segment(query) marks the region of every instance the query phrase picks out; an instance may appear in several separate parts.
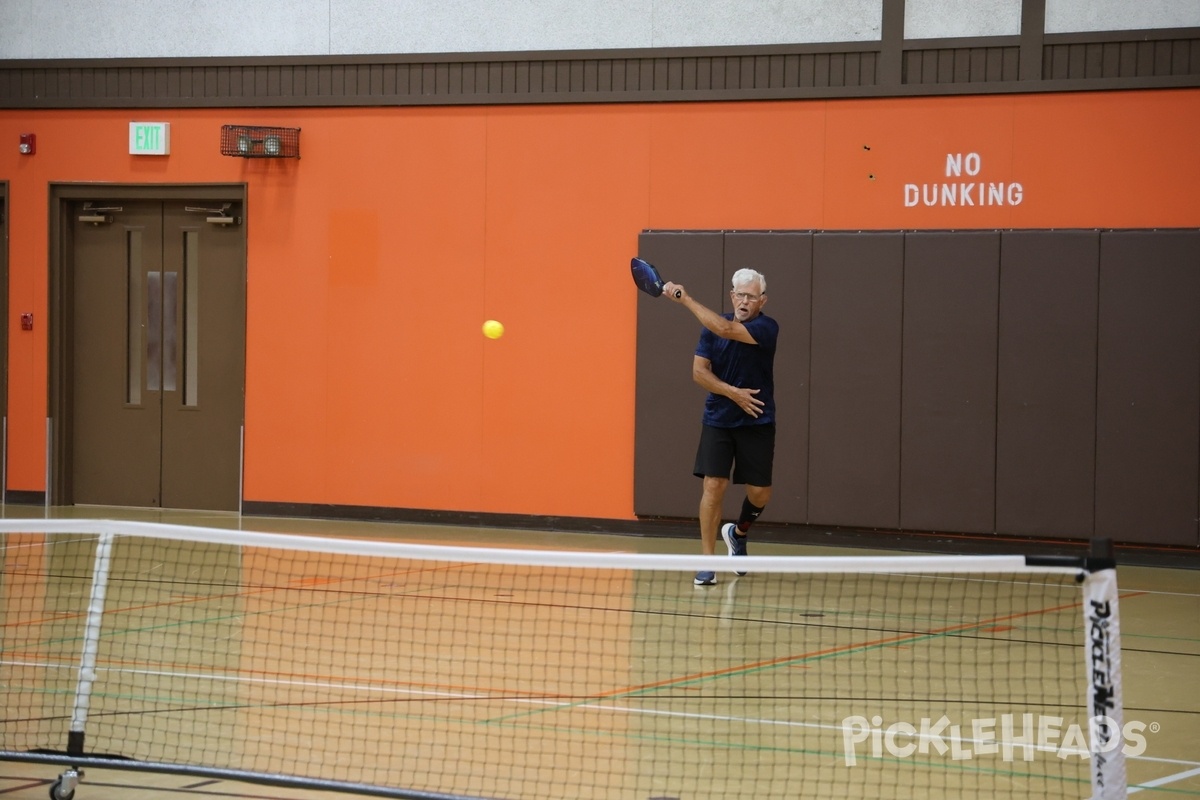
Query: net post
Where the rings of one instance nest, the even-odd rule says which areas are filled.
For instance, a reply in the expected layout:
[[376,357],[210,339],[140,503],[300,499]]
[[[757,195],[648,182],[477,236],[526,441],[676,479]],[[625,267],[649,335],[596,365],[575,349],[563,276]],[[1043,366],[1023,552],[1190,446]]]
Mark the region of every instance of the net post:
[[92,690],[96,675],[96,666],[109,573],[111,568],[113,539],[113,533],[102,533],[99,538],[95,557],[92,582],[84,630],[83,645],[68,738],[68,755],[83,755],[85,732]]
[[1127,781],[1123,735],[1123,710],[1119,613],[1119,594],[1113,543],[1111,539],[1101,538],[1092,540],[1083,575],[1084,645],[1086,673],[1088,681],[1087,708],[1089,724],[1089,764],[1092,787],[1092,800],[1119,800],[1127,797]]

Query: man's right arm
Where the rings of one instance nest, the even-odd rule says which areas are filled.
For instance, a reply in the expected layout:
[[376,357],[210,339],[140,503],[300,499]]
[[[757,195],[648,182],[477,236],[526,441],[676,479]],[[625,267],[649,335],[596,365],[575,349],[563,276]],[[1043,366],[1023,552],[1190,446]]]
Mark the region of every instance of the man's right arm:
[[757,344],[755,339],[740,321],[727,319],[690,297],[683,285],[669,282],[664,285],[663,296],[686,307],[704,327],[722,338],[752,344]]

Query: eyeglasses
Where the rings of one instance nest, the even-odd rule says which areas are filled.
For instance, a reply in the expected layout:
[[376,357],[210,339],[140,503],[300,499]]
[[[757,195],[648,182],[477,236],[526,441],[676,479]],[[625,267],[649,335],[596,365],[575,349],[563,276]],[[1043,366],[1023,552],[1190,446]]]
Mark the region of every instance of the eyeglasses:
[[731,291],[732,296],[739,301],[745,301],[758,302],[762,297],[762,295],[743,292]]

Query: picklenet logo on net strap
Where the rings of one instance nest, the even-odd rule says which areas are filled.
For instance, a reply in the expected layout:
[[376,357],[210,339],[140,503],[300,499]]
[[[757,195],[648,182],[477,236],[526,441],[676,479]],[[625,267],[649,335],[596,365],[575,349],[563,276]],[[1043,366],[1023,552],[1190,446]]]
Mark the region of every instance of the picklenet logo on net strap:
[[[1094,723],[1092,728],[1095,759],[1092,769],[1095,786],[1104,787],[1107,776],[1108,754],[1114,750],[1118,732],[1122,732],[1119,725],[1108,716],[1115,708],[1116,688],[1113,681],[1114,671],[1112,637],[1112,609],[1109,600],[1090,599],[1087,608],[1088,638],[1088,661],[1090,669],[1092,719],[1111,723],[1107,724]],[[1125,755],[1138,755],[1134,753],[1125,752]]]
[[[1146,749],[1145,730],[1156,731],[1157,725],[1148,726],[1140,721],[1129,721],[1122,727],[1108,716],[1094,716],[1087,721],[1088,731],[1076,723],[1066,724],[1062,717],[1026,713],[1020,715],[1006,714],[997,718],[969,720],[963,723],[954,723],[945,715],[936,720],[925,718],[917,722],[897,721],[884,726],[881,716],[867,717],[856,715],[843,719],[841,727],[845,766],[854,766],[859,756],[904,758],[920,755],[948,755],[955,760],[999,756],[1006,762],[1034,760],[1036,753],[1062,758],[1090,758],[1089,735],[1097,738],[1099,754],[1110,753],[1120,746],[1127,757],[1141,755]],[[1123,736],[1112,735],[1119,729]]]

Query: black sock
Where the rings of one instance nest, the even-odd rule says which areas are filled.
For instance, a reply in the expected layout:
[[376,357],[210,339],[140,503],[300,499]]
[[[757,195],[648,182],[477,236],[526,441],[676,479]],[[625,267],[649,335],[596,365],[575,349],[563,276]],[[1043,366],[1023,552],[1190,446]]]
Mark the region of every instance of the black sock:
[[737,533],[743,536],[747,533],[753,523],[763,511],[765,507],[758,507],[752,504],[747,497],[743,501],[741,512],[736,525]]

